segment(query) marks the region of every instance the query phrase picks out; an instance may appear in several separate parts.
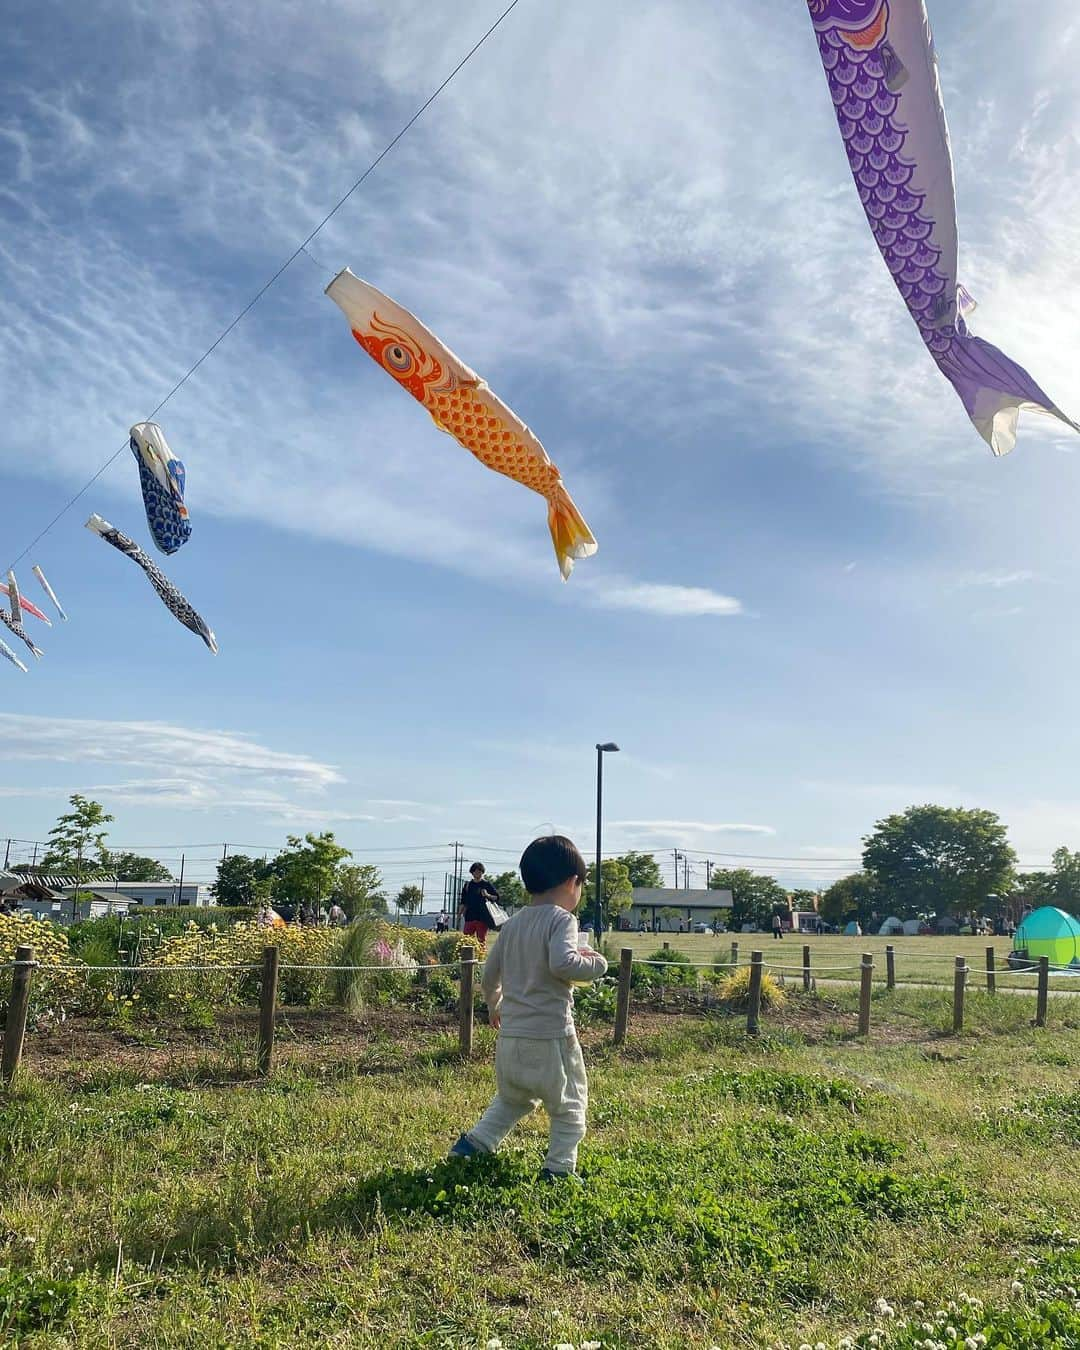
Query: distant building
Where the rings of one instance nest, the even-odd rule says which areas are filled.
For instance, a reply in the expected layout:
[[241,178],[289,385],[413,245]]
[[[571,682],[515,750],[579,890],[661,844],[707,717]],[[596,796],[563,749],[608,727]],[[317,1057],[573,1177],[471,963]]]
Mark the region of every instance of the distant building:
[[[715,926],[726,928],[734,904],[731,890],[712,889],[700,890],[634,887],[632,906],[620,916],[619,925],[623,930],[639,930],[643,919],[649,931],[680,931],[680,918],[691,931],[700,923],[710,930]],[[664,910],[676,910],[678,917],[660,913]]]
[[[111,891],[102,892],[85,883],[78,888],[72,878],[41,873],[27,873],[0,872],[0,895],[14,903],[19,914],[66,923],[117,913],[127,914],[129,905],[128,899]],[[81,898],[75,901],[76,890]]]
[[[92,889],[98,896],[111,896],[129,901],[132,911],[142,907],[160,906],[193,907],[202,908],[209,907],[214,903],[210,886],[196,883],[156,882],[114,881],[109,882],[93,881],[78,888],[84,892]],[[66,894],[75,889],[73,884],[62,888]]]

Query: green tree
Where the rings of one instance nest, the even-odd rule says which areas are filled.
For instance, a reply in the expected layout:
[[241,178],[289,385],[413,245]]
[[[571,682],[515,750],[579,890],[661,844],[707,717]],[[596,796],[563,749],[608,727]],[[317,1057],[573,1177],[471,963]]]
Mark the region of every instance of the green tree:
[[676,922],[683,916],[681,911],[676,907],[671,905],[662,906],[658,911],[659,917],[669,924]]
[[873,833],[864,839],[863,862],[865,870],[873,873],[886,891],[889,909],[903,919],[933,913],[962,915],[970,911],[981,911],[988,893],[1010,890],[1016,857],[1007,840],[1005,828],[994,812],[982,809],[950,808],[929,804],[911,807],[878,822]]
[[49,834],[49,847],[40,865],[43,870],[72,875],[80,883],[100,870],[107,853],[105,846],[107,831],[104,827],[115,819],[100,804],[79,794],[73,794],[69,800],[72,810],[60,816]]
[[338,865],[331,895],[350,919],[362,914],[386,914],[388,908],[381,875],[377,867],[370,864],[343,864]]
[[1052,856],[1053,864],[1053,902],[1059,907],[1075,915],[1080,909],[1080,852],[1071,851],[1063,846],[1054,851]]
[[1026,905],[1030,905],[1033,909],[1048,905],[1058,905],[1056,873],[1045,871],[1034,871],[1017,874],[1013,891],[1009,899],[1012,903],[1012,908],[1017,912]]
[[[614,925],[620,915],[632,905],[632,889],[629,872],[624,862],[618,859],[603,859],[601,869],[601,898],[604,926]],[[588,875],[578,912],[579,920],[583,927],[595,927],[596,868],[594,863],[588,866]]]
[[423,893],[420,887],[414,884],[402,885],[396,897],[395,904],[398,909],[408,914],[413,914],[418,912],[423,902]]
[[155,859],[128,852],[115,853],[105,850],[102,856],[102,866],[105,871],[123,881],[154,882],[167,882],[173,880],[172,874],[164,865]]
[[659,864],[652,853],[631,851],[617,857],[616,861],[621,863],[626,867],[632,887],[653,888],[660,888],[665,885]]
[[274,876],[273,865],[260,859],[255,859],[243,854],[231,854],[218,863],[216,880],[211,889],[218,905],[226,906],[250,906],[263,903],[270,898]]
[[528,895],[517,871],[512,870],[501,873],[492,879],[492,883],[500,898],[500,903],[508,912],[523,907],[529,903]]
[[286,848],[282,849],[274,860],[274,868],[279,880],[274,892],[292,901],[306,902],[316,905],[333,894],[338,878],[338,869],[344,859],[351,857],[351,852],[336,842],[333,831],[316,834],[308,832],[304,837],[288,836]]
[[733,902],[731,927],[738,928],[745,923],[755,924],[764,931],[769,929],[773,912],[788,912],[787,893],[773,877],[755,874],[746,868],[714,870],[710,881],[710,889],[731,890]]
[[875,913],[880,916],[885,905],[884,894],[880,884],[871,873],[860,872],[839,879],[827,889],[821,899],[820,912],[821,918],[831,925],[841,928],[851,921],[857,921],[865,931],[871,927]]
[[816,909],[818,904],[818,893],[804,887],[791,892],[789,896],[790,908],[795,911],[812,911]]

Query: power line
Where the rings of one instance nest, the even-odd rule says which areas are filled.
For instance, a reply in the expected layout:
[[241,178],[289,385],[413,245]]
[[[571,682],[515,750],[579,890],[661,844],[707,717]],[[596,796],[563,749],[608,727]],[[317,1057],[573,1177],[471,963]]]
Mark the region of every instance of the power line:
[[[415,124],[518,4],[519,0],[512,1],[441,83],[326,214],[214,341],[188,369],[146,418],[152,421],[274,284]],[[126,442],[99,467],[92,476],[14,560],[8,567],[13,568],[23,560],[128,447]]]

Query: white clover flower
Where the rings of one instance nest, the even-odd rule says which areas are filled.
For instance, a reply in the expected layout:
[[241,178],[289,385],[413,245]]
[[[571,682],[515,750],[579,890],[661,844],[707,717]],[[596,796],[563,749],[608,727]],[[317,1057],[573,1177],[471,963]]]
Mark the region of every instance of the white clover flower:
[[956,1340],[959,1334],[954,1325],[946,1325],[945,1334],[951,1339]]
[[979,1343],[974,1336],[969,1336],[965,1338],[964,1343],[966,1350],[979,1350]]
[[799,1345],[798,1350],[815,1350],[809,1343],[804,1342]]
[[819,1342],[815,1344],[814,1350],[828,1350],[824,1342]]
[[560,1342],[554,1346],[554,1350],[575,1350],[573,1343]]
[[854,1350],[854,1341],[849,1337],[843,1337],[838,1343],[837,1350]]
[[602,1342],[595,1340],[582,1342],[581,1350],[602,1350]]
[[486,1350],[503,1350],[503,1343],[500,1338],[495,1337],[488,1340],[486,1344]]
[[1012,1295],[1019,1295],[1023,1293],[1023,1286],[1020,1281],[1014,1280],[1010,1287]]
[[916,1300],[913,1306],[915,1311],[920,1313],[924,1311],[925,1305],[922,1300]]

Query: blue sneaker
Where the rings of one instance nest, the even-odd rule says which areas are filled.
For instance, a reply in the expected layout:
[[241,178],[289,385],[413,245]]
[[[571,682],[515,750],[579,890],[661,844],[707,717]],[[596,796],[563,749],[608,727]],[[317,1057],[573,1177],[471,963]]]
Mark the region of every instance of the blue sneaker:
[[470,1140],[467,1134],[463,1133],[449,1151],[449,1158],[470,1158],[480,1154],[485,1151]]
[[564,1181],[571,1182],[578,1184],[583,1184],[583,1178],[576,1172],[560,1172],[554,1171],[544,1166],[539,1173],[540,1180],[547,1183],[552,1183]]

